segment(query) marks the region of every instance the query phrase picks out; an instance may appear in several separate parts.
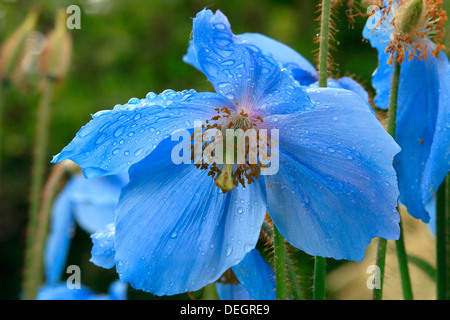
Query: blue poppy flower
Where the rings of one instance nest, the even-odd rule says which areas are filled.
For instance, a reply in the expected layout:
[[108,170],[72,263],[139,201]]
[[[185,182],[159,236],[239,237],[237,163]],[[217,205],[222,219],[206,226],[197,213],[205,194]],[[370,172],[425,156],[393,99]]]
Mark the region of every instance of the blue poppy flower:
[[405,10],[399,7],[408,3],[395,0],[390,6],[390,1],[384,1],[385,8],[376,12],[366,25],[364,35],[378,51],[379,66],[373,75],[372,82],[377,94],[374,104],[383,109],[388,108],[393,69],[392,64],[394,58],[402,60],[401,69],[397,112],[396,139],[402,150],[395,158],[395,167],[397,171],[400,194],[399,200],[408,208],[408,213],[417,218],[429,223],[430,215],[426,208],[427,204],[433,197],[450,169],[450,65],[447,56],[438,50],[440,46],[430,39],[430,33],[438,33],[436,29],[440,22],[433,20],[443,14],[434,2],[426,1],[421,16],[422,20],[416,25],[411,37],[407,37],[398,29],[400,16]]
[[49,284],[55,284],[59,282],[65,267],[74,228],[76,223],[84,230],[89,233],[94,233],[105,225],[114,221],[114,210],[119,198],[121,188],[127,181],[126,175],[102,177],[94,179],[86,179],[80,175],[75,175],[68,182],[56,199],[52,209],[51,227],[44,254],[46,281]]
[[[216,285],[220,299],[225,300],[250,300],[254,299],[261,300],[275,300],[275,275],[272,269],[260,255],[256,249],[253,249],[244,257],[242,261],[224,273],[219,281]],[[109,269],[115,266],[115,250],[114,245],[115,241],[115,228],[112,222],[91,236],[93,242],[92,255],[91,261],[98,266]]]
[[[399,235],[399,216],[396,210],[398,192],[395,172],[391,162],[400,149],[368,109],[366,103],[356,94],[347,90],[331,88],[304,88],[276,58],[234,35],[227,18],[219,11],[202,10],[194,20],[192,47],[200,68],[214,86],[218,93],[198,93],[192,90],[180,92],[166,91],[159,95],[150,92],[145,99],[131,99],[127,104],[94,114],[93,119],[81,129],[71,143],[54,158],[53,162],[70,159],[79,165],[87,177],[92,177],[129,172],[130,183],[123,188],[116,210],[114,247],[116,268],[120,278],[135,288],[161,295],[170,295],[197,290],[219,279],[225,271],[240,263],[256,245],[266,212],[270,215],[279,232],[294,246],[312,255],[359,261],[363,259],[366,247],[374,237],[397,239]],[[259,171],[234,179],[243,168],[236,164],[230,173],[233,178],[233,188],[224,192],[217,187],[211,173],[192,164],[175,164],[172,160],[172,152],[179,142],[171,140],[170,134],[179,129],[193,129],[195,120],[210,121],[217,120],[217,109],[226,109],[237,123],[246,123],[258,128],[279,129],[279,173],[261,176]],[[219,169],[220,177],[229,173],[228,168]]]
[[107,294],[99,294],[86,287],[82,287],[79,289],[69,289],[66,283],[59,283],[50,285],[46,285],[40,288],[37,295],[37,300],[127,300],[127,284],[121,283],[118,279],[111,284]]

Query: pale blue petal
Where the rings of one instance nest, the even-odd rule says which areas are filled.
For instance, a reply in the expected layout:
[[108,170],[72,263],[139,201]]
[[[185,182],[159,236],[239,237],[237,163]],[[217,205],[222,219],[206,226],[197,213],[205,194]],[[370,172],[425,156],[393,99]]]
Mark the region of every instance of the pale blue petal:
[[76,221],[79,226],[88,233],[93,233],[107,224],[114,222],[115,208],[119,199],[121,189],[127,182],[129,178],[125,175],[110,176],[88,179],[81,177],[78,178],[76,187],[72,192],[72,197],[74,205],[74,212]]
[[66,283],[60,283],[62,284],[51,285],[47,285],[40,288],[37,295],[37,300],[97,300],[102,298],[95,293],[95,292],[86,287],[82,287],[79,289],[73,288],[75,289],[69,289]]
[[216,114],[215,108],[227,106],[232,110],[232,107],[227,99],[215,93],[197,93],[193,90],[180,92],[176,92],[172,90],[165,90],[160,96],[150,92],[146,98],[140,100],[135,98],[130,100],[127,104],[116,106],[113,110],[97,112],[91,121],[80,130],[70,144],[63,149],[61,153],[55,156],[52,162],[55,163],[67,159],[74,161],[81,167],[86,177],[92,177],[115,174],[126,173],[131,165],[140,161],[156,147],[158,143],[178,129],[192,129],[195,119],[204,121]]
[[44,260],[46,281],[51,284],[58,282],[60,279],[65,267],[74,228],[73,203],[71,198],[73,189],[77,182],[75,179],[70,180],[62,191],[55,200],[52,210],[51,219],[51,224],[44,254]]
[[[264,115],[272,113],[276,110],[277,113],[293,113],[297,111],[309,109],[312,105],[304,90],[294,78],[291,73],[269,54],[263,52],[257,47],[233,34],[227,18],[218,10],[214,15],[212,11],[206,9],[198,13],[194,21],[192,47],[190,55],[194,53],[201,70],[213,84],[217,92],[228,98],[232,103],[236,103]],[[185,58],[186,62],[193,58]]]
[[108,291],[108,296],[110,300],[127,300],[127,298],[128,284],[124,283],[123,283],[119,280],[117,280],[112,283],[111,284]]
[[218,189],[206,171],[197,169],[194,165],[174,165],[170,158],[173,143],[165,139],[152,154],[139,163],[130,168],[130,182],[123,190],[116,212],[116,269],[122,281],[130,283],[133,288],[151,292],[157,295],[170,295],[197,290],[217,280],[227,269],[241,261],[249,251],[255,247],[266,210],[264,194],[261,184],[255,183],[245,189],[237,188],[231,192],[224,194]]
[[96,265],[108,269],[114,267],[115,263],[115,227],[113,223],[110,223],[100,230],[91,236],[93,247],[91,251],[92,258],[89,260]]
[[275,283],[275,274],[273,270],[261,256],[257,250],[253,248],[239,264],[235,265],[232,269],[236,277],[254,299],[261,300],[276,300]]
[[218,295],[220,300],[254,300],[254,299],[248,292],[243,285],[239,284],[226,284],[216,283],[216,287]]
[[348,90],[329,89],[311,89],[307,92],[317,104],[315,109],[292,116],[277,115],[267,118],[265,122],[280,130],[280,172],[273,176],[266,176],[269,212],[280,233],[293,245],[312,255],[359,261],[364,258],[366,247],[374,237],[382,237],[388,239],[397,239],[399,235],[399,215],[396,209],[398,193],[395,170],[392,165],[393,158],[400,150],[398,146],[367,108],[360,97]]

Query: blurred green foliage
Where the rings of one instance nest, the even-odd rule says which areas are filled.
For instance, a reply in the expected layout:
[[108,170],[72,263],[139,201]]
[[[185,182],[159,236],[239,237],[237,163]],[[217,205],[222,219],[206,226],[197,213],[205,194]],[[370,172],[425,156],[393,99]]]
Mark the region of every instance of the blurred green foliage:
[[[42,8],[37,30],[45,35],[53,28],[56,10],[75,4],[81,8],[81,30],[70,30],[73,37],[73,51],[71,67],[65,83],[57,90],[52,109],[49,162],[74,136],[81,126],[90,120],[90,114],[125,103],[132,97],[144,97],[148,91],[160,92],[169,88],[179,91],[192,88],[198,91],[213,91],[212,87],[202,74],[181,60],[188,46],[192,25],[192,19],[196,13],[205,7],[215,10],[220,9],[230,20],[234,33],[255,32],[261,33],[287,44],[315,64],[315,52],[319,46],[314,41],[318,31],[318,0],[170,0],[46,0],[40,1],[0,0],[0,42],[4,41],[20,24],[32,6],[38,5]],[[4,127],[0,205],[0,299],[19,299],[29,192],[31,157],[33,145],[36,110],[39,94],[38,89],[31,87],[19,88],[10,85],[4,92],[5,108]],[[332,72],[333,77],[351,76],[360,81],[370,92],[370,77],[377,64],[376,52],[362,38],[363,19],[359,18],[351,28],[345,12],[347,8],[343,4],[336,9],[336,48],[332,53],[334,68]],[[105,293],[109,284],[116,276],[112,270],[106,271],[89,263],[91,243],[88,235],[77,228],[68,263],[79,265],[83,271],[82,282],[94,289]],[[134,298],[146,297],[131,289],[130,295]],[[335,262],[328,262],[331,268]]]

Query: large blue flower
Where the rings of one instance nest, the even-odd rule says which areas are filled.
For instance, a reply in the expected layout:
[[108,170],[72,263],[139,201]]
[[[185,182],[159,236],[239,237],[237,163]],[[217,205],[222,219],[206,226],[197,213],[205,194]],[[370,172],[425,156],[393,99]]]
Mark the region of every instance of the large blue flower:
[[[270,215],[279,231],[290,243],[312,255],[359,261],[363,259],[366,247],[373,237],[397,239],[399,235],[397,204],[398,190],[392,161],[399,148],[368,109],[366,103],[355,93],[341,89],[305,89],[293,78],[292,73],[270,54],[232,33],[228,19],[219,11],[202,10],[195,18],[191,46],[200,67],[218,93],[198,93],[192,90],[180,92],[166,91],[159,95],[150,92],[144,100],[133,98],[125,105],[95,114],[92,121],[82,128],[73,140],[53,161],[71,159],[81,166],[85,175],[90,177],[129,172],[130,183],[123,188],[116,212],[114,246],[116,268],[120,278],[135,288],[161,295],[169,295],[196,290],[219,279],[226,270],[239,264],[255,247],[266,212]],[[177,142],[171,141],[170,134],[179,129],[192,129],[195,120],[210,121],[217,117],[217,109],[227,109],[236,123],[250,123],[259,128],[279,129],[280,164],[279,173],[271,176],[249,175],[248,180],[225,193],[215,185],[210,172],[191,164],[173,164],[171,154]],[[232,174],[241,168],[236,165]]]
[[65,266],[69,250],[74,227],[76,222],[83,230],[89,233],[94,233],[105,225],[114,221],[115,211],[115,207],[118,201],[121,187],[128,181],[126,175],[116,176],[102,177],[94,179],[86,179],[80,175],[75,175],[69,181],[56,199],[52,209],[52,216],[50,232],[48,237],[44,256],[46,279],[47,284],[55,284],[59,282]]
[[[364,35],[378,51],[379,65],[373,76],[372,82],[377,93],[375,104],[381,108],[388,108],[393,68],[388,62],[392,62],[391,49],[399,46],[403,46],[399,53],[404,57],[401,69],[397,116],[396,139],[402,150],[395,158],[395,167],[397,171],[400,194],[399,200],[407,207],[410,214],[427,222],[431,219],[426,209],[426,204],[430,201],[449,171],[450,167],[450,65],[447,57],[442,51],[436,56],[436,44],[431,41],[427,34],[434,28],[430,27],[434,22],[427,11],[437,9],[427,5],[424,9],[425,27],[419,23],[417,33],[420,37],[414,33],[409,43],[402,43],[398,38],[399,32],[395,27],[394,19],[399,19],[398,15],[403,11],[399,9],[400,2],[395,0],[390,8],[389,1],[385,1],[386,10],[379,10],[366,24]],[[416,48],[421,48],[424,55],[420,56],[421,52],[417,52]]]

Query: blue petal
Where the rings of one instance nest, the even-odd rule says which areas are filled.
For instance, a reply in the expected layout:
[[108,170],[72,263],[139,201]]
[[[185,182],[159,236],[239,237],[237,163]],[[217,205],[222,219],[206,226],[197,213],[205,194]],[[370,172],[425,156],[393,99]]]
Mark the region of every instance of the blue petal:
[[260,300],[276,300],[275,283],[275,274],[271,267],[267,263],[260,255],[256,249],[251,250],[241,262],[232,268],[235,275],[241,284],[245,287],[247,292],[255,299]]
[[[370,107],[369,96],[366,90],[357,82],[351,78],[347,77],[344,77],[338,80],[332,79],[328,79],[327,83],[327,87],[330,88],[340,89],[344,89],[352,91],[358,95],[366,104],[369,110],[374,114],[375,114],[374,110]],[[310,85],[309,84],[309,88],[319,88],[319,82],[317,81]]]
[[119,280],[117,280],[112,283],[111,284],[108,291],[108,296],[110,300],[126,300],[127,298],[128,284],[123,283]]
[[91,290],[85,287],[78,289],[69,289],[65,283],[53,285],[47,285],[40,288],[37,296],[37,300],[97,300],[102,298]]
[[90,179],[86,179],[82,177],[77,178],[77,182],[76,186],[72,191],[72,197],[74,205],[74,212],[76,221],[79,226],[88,233],[93,233],[108,224],[114,222],[115,212],[115,207],[119,199],[121,188],[126,184],[128,179],[126,175],[117,175]]
[[92,262],[96,265],[108,269],[114,267],[115,263],[115,227],[113,223],[110,223],[100,230],[91,236],[93,247],[91,251],[92,256],[90,260]]
[[194,54],[197,59],[197,63],[195,63],[213,84],[217,92],[225,96],[233,103],[237,103],[250,109],[258,111],[262,115],[273,113],[276,109],[277,113],[290,113],[311,108],[312,106],[304,90],[293,77],[291,73],[269,54],[263,52],[256,46],[236,36],[232,33],[230,25],[226,17],[219,10],[214,15],[212,11],[206,9],[198,13],[194,21],[192,46],[191,51],[185,61],[191,61]]
[[433,93],[439,95],[438,102],[438,107],[434,134],[429,157],[423,173],[423,188],[422,195],[425,202],[428,202],[433,195],[437,191],[450,170],[450,64],[447,56],[442,51],[436,62],[437,76],[439,83],[439,89]]
[[358,96],[350,91],[335,89],[311,89],[307,92],[317,104],[315,109],[292,116],[279,115],[266,118],[265,122],[280,130],[280,172],[273,176],[266,176],[269,212],[280,233],[293,245],[312,255],[359,261],[363,259],[366,247],[374,237],[382,237],[388,239],[397,239],[399,235],[399,216],[396,209],[398,192],[395,171],[392,165],[393,158],[399,151],[399,147],[387,133]]
[[172,90],[165,90],[160,96],[150,92],[145,99],[132,99],[126,104],[116,106],[113,110],[97,112],[91,121],[80,130],[70,144],[63,149],[61,153],[55,156],[52,162],[55,163],[67,159],[74,161],[81,167],[86,177],[92,177],[115,174],[126,173],[131,165],[138,162],[155,149],[159,142],[178,129],[191,129],[195,120],[208,120],[216,113],[213,108],[227,106],[231,109],[232,107],[227,99],[215,93],[197,93],[193,90],[180,92],[176,92]]
[[47,283],[55,283],[60,280],[65,266],[72,236],[74,225],[72,195],[72,191],[76,185],[77,179],[75,178],[70,180],[61,192],[56,199],[52,208],[52,214],[50,230],[48,237],[44,254],[44,259],[46,279]]
[[126,295],[127,285],[116,281],[111,284],[108,295],[103,294],[99,294],[88,288],[83,286],[79,289],[69,289],[66,283],[60,283],[52,285],[46,285],[41,287],[38,292],[37,296],[37,300],[126,300]]
[[165,139],[152,154],[139,163],[130,168],[130,182],[123,190],[116,212],[116,269],[122,281],[130,283],[133,288],[151,292],[157,295],[170,295],[197,290],[215,281],[228,269],[242,260],[248,252],[255,247],[266,210],[264,194],[261,184],[255,183],[245,189],[237,188],[231,192],[224,194],[217,188],[205,170],[199,170],[193,165],[174,165],[170,158],[173,142]]
[[254,300],[254,299],[248,292],[243,285],[239,284],[226,284],[216,283],[216,287],[218,295],[220,300]]

